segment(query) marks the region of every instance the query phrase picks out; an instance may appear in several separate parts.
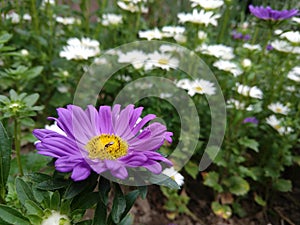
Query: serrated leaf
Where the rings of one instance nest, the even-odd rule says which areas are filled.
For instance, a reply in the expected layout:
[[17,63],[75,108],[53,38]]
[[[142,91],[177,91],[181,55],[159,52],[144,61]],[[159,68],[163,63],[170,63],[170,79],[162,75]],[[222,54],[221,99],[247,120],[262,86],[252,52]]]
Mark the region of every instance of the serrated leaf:
[[22,101],[28,106],[32,106],[36,103],[39,98],[39,94],[35,93],[30,95],[29,95],[25,97]]
[[25,205],[26,200],[30,200],[35,201],[35,199],[31,189],[29,185],[24,181],[21,178],[17,177],[16,180],[16,189],[18,197],[22,205]]
[[238,139],[238,143],[246,147],[255,151],[256,152],[258,152],[259,151],[258,146],[259,148],[259,144],[256,140],[245,137]]
[[282,179],[278,179],[277,181],[273,183],[273,188],[276,190],[283,192],[287,192],[292,191],[292,182],[290,180]]
[[0,189],[1,197],[4,198],[4,196],[1,196],[5,194],[6,184],[8,177],[10,169],[11,155],[11,143],[6,131],[4,127],[0,121]]
[[191,161],[189,161],[185,166],[184,168],[187,173],[194,179],[196,179],[197,176],[199,172],[199,166],[195,163]]
[[222,192],[223,190],[222,186],[219,183],[219,174],[213,171],[207,173],[203,173],[204,184],[203,182],[203,184],[212,188],[218,192]]
[[244,179],[241,177],[237,176],[233,176],[223,181],[225,185],[229,188],[229,190],[232,194],[239,195],[245,195],[250,189],[249,183]]
[[18,211],[8,206],[2,205],[0,205],[0,217],[4,222],[15,225],[31,225],[28,219],[25,217]]
[[212,202],[212,203],[211,207],[214,213],[218,216],[219,216],[224,219],[228,219],[230,218],[232,214],[232,210],[231,210],[230,206],[226,205],[222,205],[218,202]]

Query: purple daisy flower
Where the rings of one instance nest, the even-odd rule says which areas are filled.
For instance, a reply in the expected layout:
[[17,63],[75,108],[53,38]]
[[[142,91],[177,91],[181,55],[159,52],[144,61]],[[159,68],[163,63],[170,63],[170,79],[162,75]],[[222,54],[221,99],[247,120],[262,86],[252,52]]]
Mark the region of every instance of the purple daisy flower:
[[243,122],[243,123],[247,123],[258,124],[259,121],[255,118],[257,117],[248,117],[244,119]]
[[252,14],[257,17],[264,20],[281,20],[288,19],[298,14],[298,10],[297,9],[285,10],[280,10],[282,11],[272,9],[269,5],[265,9],[263,6],[259,6],[255,7],[253,5],[249,5],[249,9]]
[[145,127],[145,125],[157,116],[149,114],[141,118],[143,107],[134,108],[132,104],[121,110],[121,105],[107,106],[100,106],[99,110],[90,105],[84,110],[77,106],[68,104],[67,108],[57,108],[58,118],[48,118],[56,121],[58,127],[63,132],[58,132],[54,129],[34,129],[33,134],[40,140],[35,144],[39,154],[50,156],[56,158],[55,165],[57,171],[64,172],[72,172],[71,177],[74,181],[78,181],[86,179],[90,174],[92,170],[99,174],[108,171],[115,177],[121,179],[125,179],[129,176],[126,168],[132,168],[143,167],[155,174],[160,174],[162,171],[161,161],[171,166],[171,162],[156,151],[162,146],[165,140],[171,142],[173,133],[167,131],[165,126],[156,121]]

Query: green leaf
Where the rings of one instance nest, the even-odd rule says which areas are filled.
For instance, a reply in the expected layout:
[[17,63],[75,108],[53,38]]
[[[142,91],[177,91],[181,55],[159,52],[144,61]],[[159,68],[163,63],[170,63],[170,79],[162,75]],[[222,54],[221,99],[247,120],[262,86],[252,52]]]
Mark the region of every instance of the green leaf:
[[127,216],[122,219],[122,221],[117,225],[131,225],[135,222],[134,221],[133,217],[129,214]]
[[7,96],[1,95],[0,96],[0,103],[7,104],[11,101],[9,99]]
[[239,139],[238,138],[238,143],[257,152],[259,151],[258,146],[259,148],[259,144],[256,140],[247,138],[248,137],[244,137]]
[[110,185],[110,181],[105,178],[102,175],[100,178],[98,187],[99,191],[100,198],[102,202],[106,205],[108,204],[108,193],[109,193],[111,188]]
[[262,199],[262,197],[256,194],[255,194],[254,198],[255,202],[261,206],[264,206],[262,207],[266,206],[266,201]]
[[67,186],[68,186],[69,182],[65,180],[53,179],[49,179],[51,180],[47,180],[40,183],[36,186],[38,189],[51,191],[63,188]]
[[16,189],[18,197],[22,205],[25,205],[26,200],[30,200],[35,201],[35,199],[31,189],[29,185],[24,181],[21,178],[17,177],[16,180]]
[[132,191],[125,196],[126,206],[125,210],[122,215],[121,218],[121,219],[125,218],[132,207],[136,200],[140,194],[139,190],[135,190],[133,191]]
[[12,101],[16,101],[19,100],[19,97],[15,90],[11,89],[9,92],[10,96],[10,98]]
[[223,190],[222,186],[219,183],[219,174],[213,171],[211,172],[205,173],[203,176],[204,181],[204,185],[208,186],[212,188],[218,192],[222,192]]
[[[93,221],[94,220],[84,220],[86,221],[82,221],[75,224],[76,225],[92,225]],[[104,223],[103,225],[105,225]]]
[[13,35],[8,33],[5,33],[1,35],[0,38],[0,44],[6,43],[7,42],[11,39]]
[[140,194],[141,198],[144,199],[146,198],[148,189],[147,186],[140,186],[138,187]]
[[111,213],[111,217],[114,223],[119,223],[122,218],[122,214],[125,212],[126,206],[126,200],[120,187],[119,184],[115,183],[114,184],[115,188],[115,192],[112,209]]
[[25,97],[22,101],[28,106],[32,106],[36,103],[39,98],[39,94],[35,93],[30,95],[29,95]]
[[184,168],[187,173],[194,179],[196,179],[196,178],[199,173],[199,166],[195,163],[191,161],[189,161],[185,166]]
[[107,220],[106,222],[107,214],[107,208],[102,201],[99,201],[96,207],[96,210],[95,211],[92,225],[107,225]]
[[287,192],[292,191],[292,184],[290,180],[282,179],[278,179],[277,181],[273,183],[273,188],[276,190],[283,192]]
[[0,218],[5,222],[9,224],[18,225],[31,225],[28,219],[21,214],[21,213],[14,209],[8,206],[2,205],[0,205]]
[[27,117],[23,118],[21,118],[20,121],[23,126],[30,127],[34,127],[35,123],[36,122],[32,119]]
[[245,195],[250,189],[249,183],[244,179],[241,177],[237,176],[233,176],[223,181],[226,186],[228,187],[230,192],[236,195]]
[[150,179],[149,177],[149,181],[150,183],[164,186],[168,187],[172,189],[178,189],[176,190],[180,189],[180,186],[172,179],[168,176],[164,174],[160,173],[162,174],[155,175],[157,174],[151,174]]
[[32,68],[28,70],[24,73],[24,76],[26,76],[26,79],[29,80],[30,80],[36,77],[42,72],[43,68],[42,66],[38,66],[33,68]]
[[98,192],[90,192],[86,194],[82,194],[77,198],[73,199],[71,207],[72,210],[78,209],[82,209],[87,210],[85,209],[91,208],[100,200]]
[[43,209],[38,206],[39,205],[34,202],[30,200],[26,200],[25,203],[25,207],[27,211],[27,214],[30,215],[37,215],[42,217],[43,215]]
[[56,191],[52,194],[50,202],[50,209],[57,210],[59,209],[60,201],[60,195],[58,191]]
[[4,198],[6,188],[6,184],[8,177],[10,169],[11,155],[11,143],[6,131],[4,127],[0,121],[0,191],[1,195],[0,197]]
[[218,216],[219,216],[224,219],[228,219],[230,218],[232,214],[232,210],[231,210],[230,206],[226,205],[222,205],[218,202],[212,202],[212,203],[211,207],[214,213]]

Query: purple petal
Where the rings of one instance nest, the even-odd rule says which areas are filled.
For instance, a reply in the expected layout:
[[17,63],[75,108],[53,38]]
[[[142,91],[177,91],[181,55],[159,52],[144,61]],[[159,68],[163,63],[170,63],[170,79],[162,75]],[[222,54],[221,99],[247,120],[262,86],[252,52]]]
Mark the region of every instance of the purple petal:
[[85,179],[89,176],[91,172],[90,168],[85,165],[82,163],[83,164],[78,164],[78,165],[74,167],[71,177],[74,181],[80,181]]

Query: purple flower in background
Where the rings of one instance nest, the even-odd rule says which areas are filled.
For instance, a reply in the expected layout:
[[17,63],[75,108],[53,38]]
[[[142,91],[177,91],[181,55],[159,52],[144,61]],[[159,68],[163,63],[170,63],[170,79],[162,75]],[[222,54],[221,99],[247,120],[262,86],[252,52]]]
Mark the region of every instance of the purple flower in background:
[[99,174],[108,171],[115,177],[120,179],[124,179],[128,177],[128,172],[126,168],[143,167],[156,174],[162,173],[162,167],[159,162],[163,162],[171,166],[171,162],[156,151],[162,146],[165,140],[171,142],[172,132],[168,132],[165,126],[156,121],[145,127],[145,125],[157,116],[149,114],[141,118],[143,107],[134,108],[134,105],[129,105],[122,110],[120,105],[108,106],[101,106],[98,111],[95,107],[89,105],[85,111],[76,105],[70,105],[66,108],[57,108],[58,118],[48,118],[55,120],[61,132],[58,132],[52,129],[34,129],[33,134],[40,140],[35,144],[39,154],[50,156],[56,158],[55,165],[56,169],[61,172],[72,172],[71,178],[76,181],[84,180],[89,176],[92,170]]
[[248,34],[247,34],[243,36],[243,39],[246,40],[250,40],[251,38],[252,37]]
[[270,51],[273,50],[273,46],[270,44],[269,43],[266,47],[266,50]]
[[243,121],[244,125],[246,123],[258,124],[259,121],[254,117],[248,117],[244,119]]
[[235,29],[232,33],[232,38],[235,39],[246,40],[244,41],[250,40],[251,36],[248,34],[242,35],[244,34],[237,32]]
[[298,14],[298,10],[297,9],[285,10],[280,10],[282,11],[272,9],[269,5],[265,9],[263,6],[259,6],[255,7],[253,5],[249,5],[249,9],[252,14],[257,17],[264,20],[281,20],[288,19]]

